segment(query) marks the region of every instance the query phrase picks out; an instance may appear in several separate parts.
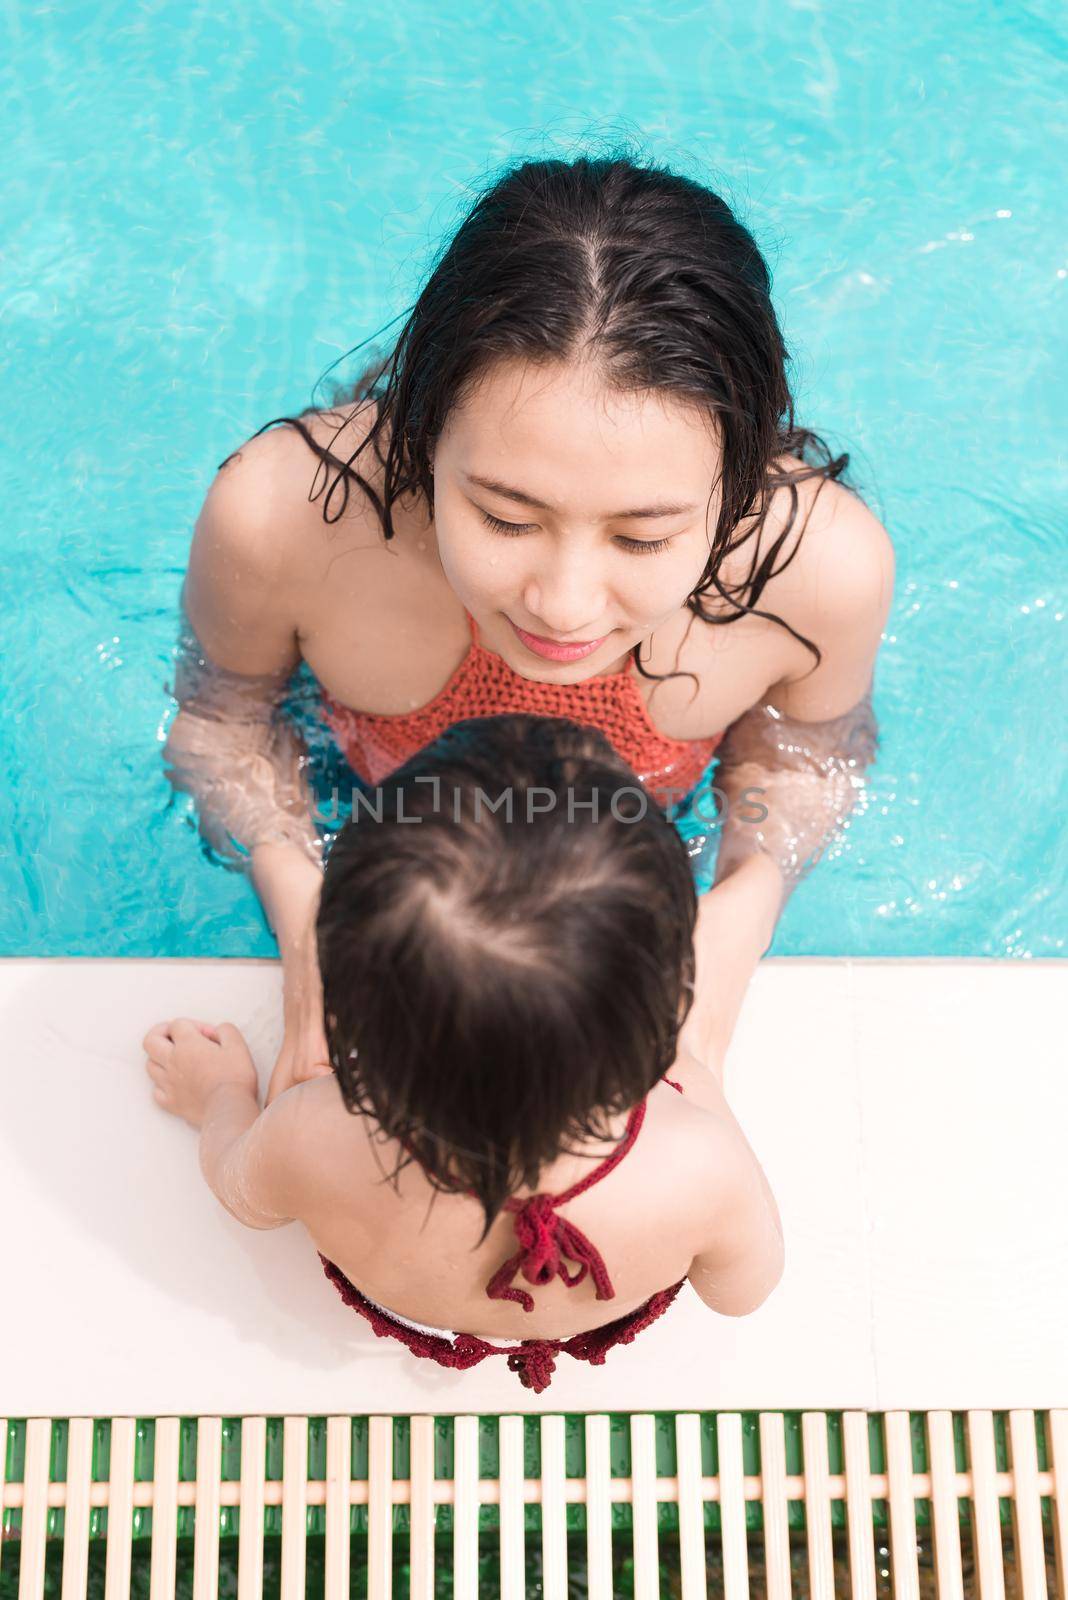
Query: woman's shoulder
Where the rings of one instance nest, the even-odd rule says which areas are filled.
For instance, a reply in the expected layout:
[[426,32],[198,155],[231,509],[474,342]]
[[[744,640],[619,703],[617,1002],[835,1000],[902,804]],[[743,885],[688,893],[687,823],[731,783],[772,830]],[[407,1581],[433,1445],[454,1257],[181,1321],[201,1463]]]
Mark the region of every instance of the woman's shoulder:
[[[803,459],[784,453],[773,460],[776,479],[762,511],[756,504],[739,522],[732,534],[731,547],[719,573],[731,589],[742,590],[749,579],[770,564],[771,571],[757,603],[765,610],[791,606],[801,599],[811,580],[811,553],[822,529],[852,506],[862,507],[862,502],[845,484],[821,475],[810,475],[811,469]],[[748,597],[744,592],[739,597],[744,604]]]
[[[797,544],[797,559],[781,574],[784,581],[796,565],[794,582],[782,581],[781,590],[808,611],[810,622],[826,596],[844,589],[856,596],[859,590],[877,587],[893,564],[893,546],[886,528],[857,491],[841,481],[820,475],[803,478],[794,485],[797,495],[796,524],[783,551],[784,559]],[[789,482],[777,489],[771,522],[774,533],[787,528],[792,507]],[[778,464],[791,475],[809,470],[801,459],[785,455]]]
[[[762,517],[755,511],[741,520],[732,537],[732,547],[718,571],[719,584],[733,599],[733,604],[709,591],[710,612],[721,621],[737,613],[739,605],[755,613],[735,625],[745,630],[746,646],[735,628],[687,626],[683,665],[699,673],[720,669],[724,632],[738,640],[740,657],[761,670],[736,675],[756,684],[746,707],[775,683],[811,669],[813,655],[801,639],[830,637],[842,621],[879,607],[893,581],[894,555],[888,532],[858,494],[843,482],[820,475],[805,476],[811,469],[801,458],[782,454],[773,464],[786,481],[777,482]],[[752,579],[771,568],[755,601]]]
[[[343,406],[308,413],[291,421],[287,431],[303,445],[304,460],[321,473],[316,482],[334,483],[342,466],[349,469],[349,491],[345,513],[354,523],[362,519],[380,536],[381,524],[372,501],[351,474],[357,472],[380,500],[384,498],[385,456],[388,440],[371,436],[379,415],[380,400],[372,396]],[[414,504],[422,511],[419,494],[397,496],[393,512],[395,523],[400,523]],[[340,483],[330,510],[331,517],[335,516],[344,497]]]
[[301,553],[306,546],[309,521],[308,491],[311,480],[307,447],[287,428],[273,428],[245,440],[220,463],[207,492],[197,523],[197,540],[210,549],[220,569],[231,570],[238,582],[257,581],[275,588],[292,585],[298,574]]
[[[839,481],[818,476],[798,483],[797,531],[786,540],[778,566],[789,563],[768,585],[761,604],[780,615],[797,634],[796,660],[767,687],[782,713],[808,721],[826,720],[858,701],[871,681],[872,667],[893,598],[896,562],[893,544],[886,528],[857,492]],[[812,651],[805,640],[817,647],[821,657],[815,664]]]
[[358,471],[378,490],[379,465],[372,446],[362,451],[373,421],[372,409],[366,406],[348,413],[312,412],[279,420],[245,441],[222,462],[210,492],[226,496],[232,516],[248,526],[270,525],[278,547],[287,547],[296,556],[340,528],[348,539],[371,535],[379,526],[370,500],[353,479],[346,499],[341,486],[331,492],[340,467],[351,463],[359,450]]

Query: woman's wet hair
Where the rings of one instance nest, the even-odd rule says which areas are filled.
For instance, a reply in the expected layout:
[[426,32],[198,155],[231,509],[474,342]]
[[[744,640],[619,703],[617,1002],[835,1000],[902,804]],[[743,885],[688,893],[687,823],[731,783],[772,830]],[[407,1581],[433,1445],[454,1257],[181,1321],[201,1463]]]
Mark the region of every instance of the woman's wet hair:
[[693,993],[696,896],[687,850],[675,829],[599,731],[563,719],[511,714],[460,720],[360,801],[336,837],[328,858],[318,914],[317,939],[330,1056],[347,1109],[368,1115],[403,1148],[391,1177],[414,1157],[436,1190],[473,1193],[484,1210],[486,1231],[506,1199],[576,1143],[609,1136],[608,1119],[635,1106],[672,1066]]
[[[329,524],[344,515],[353,482],[371,499],[387,540],[393,537],[393,504],[410,495],[434,510],[433,448],[453,407],[462,404],[498,361],[590,365],[615,392],[663,392],[713,418],[722,444],[721,503],[705,569],[686,604],[709,624],[726,625],[752,613],[779,623],[821,660],[821,651],[782,618],[757,608],[762,589],[796,556],[797,484],[809,478],[840,479],[850,456],[833,456],[818,434],[797,425],[786,369],[789,357],[773,306],[769,269],[751,233],[714,190],[653,161],[636,159],[621,145],[612,155],[521,161],[484,187],[444,247],[390,349],[333,399],[339,433],[359,410],[375,401],[373,424],[346,458],[316,441],[301,420],[319,407],[269,421],[296,427],[320,461],[308,499],[323,497],[322,515]],[[788,485],[791,514],[764,552],[759,536],[775,493]],[[752,561],[737,583],[720,576],[726,557],[752,540]],[[353,464],[371,444],[383,469],[381,497]],[[786,454],[805,462],[804,470],[786,470],[777,463]],[[640,641],[631,651],[639,673],[659,679],[639,659]]]

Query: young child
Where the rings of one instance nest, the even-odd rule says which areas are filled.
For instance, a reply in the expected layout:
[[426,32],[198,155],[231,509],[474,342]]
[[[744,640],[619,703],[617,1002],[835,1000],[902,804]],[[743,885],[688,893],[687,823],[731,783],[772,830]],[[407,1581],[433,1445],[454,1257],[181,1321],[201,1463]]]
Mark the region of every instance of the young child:
[[337,1291],[375,1330],[448,1367],[466,1367],[500,1352],[527,1387],[544,1390],[559,1352],[600,1364],[611,1345],[629,1341],[669,1306],[687,1277],[712,1310],[740,1316],[762,1304],[784,1267],[781,1223],[766,1177],[721,1093],[721,1062],[753,962],[730,957],[730,901],[722,896],[723,921],[703,920],[695,947],[696,897],[687,851],[677,832],[598,730],[519,713],[461,720],[359,802],[330,851],[318,913],[317,940],[333,1074],[294,1086],[259,1114],[257,1072],[237,1028],[179,1020],[153,1028],[143,1040],[158,1102],[201,1128],[200,1162],[210,1185],[233,1216],[255,1228],[303,1222]]

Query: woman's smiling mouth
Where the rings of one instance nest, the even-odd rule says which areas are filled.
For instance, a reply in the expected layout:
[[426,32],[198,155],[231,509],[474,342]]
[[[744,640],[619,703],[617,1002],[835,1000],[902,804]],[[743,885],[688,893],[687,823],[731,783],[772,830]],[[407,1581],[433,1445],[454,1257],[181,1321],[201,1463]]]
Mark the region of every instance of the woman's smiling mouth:
[[535,654],[547,659],[562,661],[573,661],[589,656],[604,643],[607,635],[592,640],[576,641],[565,643],[529,632],[518,625],[509,617],[509,621],[520,641]]

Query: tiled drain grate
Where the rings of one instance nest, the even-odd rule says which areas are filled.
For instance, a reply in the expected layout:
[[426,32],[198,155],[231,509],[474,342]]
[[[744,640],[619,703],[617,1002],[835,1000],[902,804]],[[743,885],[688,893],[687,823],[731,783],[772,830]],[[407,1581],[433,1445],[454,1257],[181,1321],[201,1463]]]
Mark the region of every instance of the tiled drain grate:
[[28,1419],[6,1423],[0,1600],[191,1596],[193,1600],[385,1597],[542,1600],[659,1600],[663,1596],[765,1600],[883,1600],[1068,1600],[1068,1411],[774,1412],[543,1416]]

